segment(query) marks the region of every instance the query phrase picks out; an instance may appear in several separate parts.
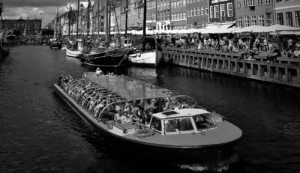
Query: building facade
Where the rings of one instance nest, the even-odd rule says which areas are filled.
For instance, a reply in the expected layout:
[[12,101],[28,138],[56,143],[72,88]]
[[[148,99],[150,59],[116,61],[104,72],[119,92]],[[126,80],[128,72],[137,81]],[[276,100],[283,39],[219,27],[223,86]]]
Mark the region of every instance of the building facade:
[[298,0],[274,0],[275,5],[275,9],[276,17],[275,15],[276,21],[276,23],[282,25],[292,26],[296,27],[300,27],[300,1]]
[[[234,9],[235,1],[233,0],[208,0],[209,6],[209,22],[211,23],[216,22],[220,23],[231,22],[235,21],[235,7]],[[244,0],[247,1],[248,3],[248,0]],[[196,0],[191,0],[194,1]]]
[[32,36],[39,35],[41,31],[42,21],[42,19],[23,19],[22,17],[19,19],[4,19],[2,25],[0,25],[0,30],[17,31],[23,36]]
[[172,30],[177,29],[186,29],[187,27],[187,8],[186,0],[171,0],[171,28]]
[[157,0],[156,17],[156,29],[159,30],[171,30],[171,0]]
[[273,2],[275,1],[269,0],[237,0],[236,3],[235,7],[236,15],[236,25],[239,27],[245,27],[253,25],[268,26],[272,25],[274,23],[273,18],[274,20]]
[[188,28],[201,28],[205,26],[208,22],[209,12],[208,1],[206,0],[187,0],[187,24]]
[[147,17],[146,24],[147,26],[146,27],[150,30],[156,29],[156,11],[157,5],[156,0],[147,0],[147,13],[146,11],[147,15],[146,13]]
[[96,32],[104,32],[105,30],[105,3],[104,5],[103,1],[97,0],[95,1],[94,2],[94,7],[92,13],[93,13],[92,16],[93,16],[92,19],[93,31]]

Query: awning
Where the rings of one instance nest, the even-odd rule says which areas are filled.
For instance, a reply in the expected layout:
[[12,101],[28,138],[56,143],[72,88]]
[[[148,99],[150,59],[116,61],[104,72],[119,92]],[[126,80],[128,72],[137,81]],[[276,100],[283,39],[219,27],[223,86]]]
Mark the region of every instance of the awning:
[[287,31],[300,31],[300,27],[293,27],[284,25],[274,24],[276,25],[272,25],[264,28],[266,29],[262,30],[264,32],[272,32]]
[[282,31],[278,34],[281,35],[300,35],[300,31]]
[[231,27],[236,23],[233,22],[227,22],[229,23],[224,23],[212,24],[208,24],[206,28],[204,28],[206,29],[201,32],[204,34],[210,34],[210,33],[214,34],[217,33],[215,34],[220,33],[229,33],[226,30]]

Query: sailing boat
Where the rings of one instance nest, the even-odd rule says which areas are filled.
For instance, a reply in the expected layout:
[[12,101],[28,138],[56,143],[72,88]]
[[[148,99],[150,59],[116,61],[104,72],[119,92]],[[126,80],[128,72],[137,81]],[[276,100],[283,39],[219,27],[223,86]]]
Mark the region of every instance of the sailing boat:
[[[101,47],[100,47],[96,49],[92,49],[85,54],[83,56],[82,61],[83,65],[86,65],[92,67],[111,67],[115,68],[122,67],[126,65],[128,61],[128,54],[130,53],[130,49],[124,48],[113,49],[111,50]],[[108,6],[108,0],[106,2],[106,6]]]
[[[143,4],[144,14],[143,33],[143,46],[142,50],[136,50],[136,52],[135,53],[130,55],[129,58],[130,63],[135,66],[142,66],[153,67],[157,66],[158,62],[157,53],[156,48],[155,50],[156,41],[154,37],[147,37],[146,34],[146,16],[147,4],[147,0],[144,0]],[[124,27],[127,28],[127,27],[128,26]]]

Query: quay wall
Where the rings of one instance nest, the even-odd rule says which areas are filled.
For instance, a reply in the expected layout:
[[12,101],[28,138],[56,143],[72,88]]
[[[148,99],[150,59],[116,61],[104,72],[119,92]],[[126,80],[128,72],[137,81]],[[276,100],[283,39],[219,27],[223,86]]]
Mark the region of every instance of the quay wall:
[[240,58],[242,56],[238,53],[226,53],[214,51],[190,50],[186,49],[172,48],[164,48],[162,52],[162,57],[166,60],[170,60],[172,64],[195,69],[203,70],[247,78],[262,81],[291,86],[300,88],[300,60],[292,60],[291,58],[285,59],[280,59],[278,63],[263,61],[263,58],[258,60],[244,60]]

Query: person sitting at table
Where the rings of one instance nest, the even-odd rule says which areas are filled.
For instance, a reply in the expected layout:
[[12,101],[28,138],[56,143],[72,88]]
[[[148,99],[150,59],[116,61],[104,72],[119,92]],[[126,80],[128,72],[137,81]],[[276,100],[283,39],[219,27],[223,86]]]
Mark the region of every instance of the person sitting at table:
[[278,48],[277,50],[277,47],[273,47],[271,53],[271,54],[268,59],[268,61],[277,62],[277,58],[280,57],[281,57],[281,53]]
[[300,44],[297,44],[296,47],[296,51],[295,49],[294,54],[295,58],[300,58]]

